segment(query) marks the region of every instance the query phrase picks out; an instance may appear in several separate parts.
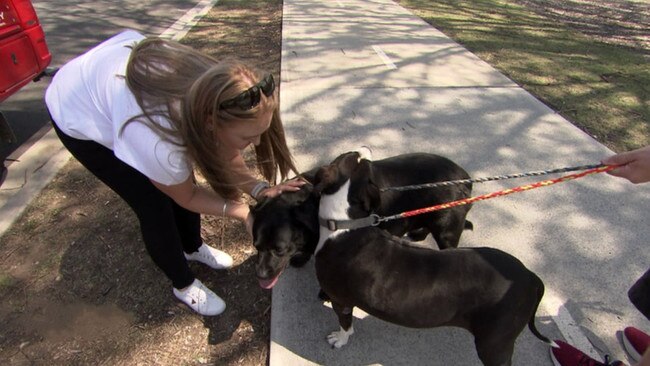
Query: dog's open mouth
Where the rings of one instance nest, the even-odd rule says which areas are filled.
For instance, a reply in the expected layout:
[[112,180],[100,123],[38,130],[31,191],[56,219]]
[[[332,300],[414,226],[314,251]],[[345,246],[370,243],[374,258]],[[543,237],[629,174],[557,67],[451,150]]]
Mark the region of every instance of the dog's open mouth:
[[277,282],[282,272],[281,271],[278,275],[273,278],[269,279],[264,279],[258,278],[259,283],[260,287],[264,288],[265,289],[270,289],[274,287]]

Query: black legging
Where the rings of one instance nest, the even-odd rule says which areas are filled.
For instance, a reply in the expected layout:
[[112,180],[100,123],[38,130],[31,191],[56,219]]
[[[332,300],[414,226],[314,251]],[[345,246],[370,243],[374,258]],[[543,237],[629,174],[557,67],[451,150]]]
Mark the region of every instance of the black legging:
[[171,199],[155,187],[147,177],[127,164],[118,159],[111,150],[96,142],[76,139],[67,135],[59,129],[53,120],[54,129],[63,144],[80,163],[127,202],[138,217],[142,235],[147,251],[154,262],[172,282],[173,287],[180,289],[188,286],[194,281],[194,277],[183,254],[183,250],[188,253],[195,252],[202,243],[200,235],[200,215],[182,208]]

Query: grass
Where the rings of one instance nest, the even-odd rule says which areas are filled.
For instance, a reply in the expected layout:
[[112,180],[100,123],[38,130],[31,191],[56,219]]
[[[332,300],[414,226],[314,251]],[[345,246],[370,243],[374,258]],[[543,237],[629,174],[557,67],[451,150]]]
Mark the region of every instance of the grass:
[[0,291],[2,291],[9,288],[13,286],[16,282],[15,278],[8,274],[0,272]]
[[602,42],[569,28],[561,22],[553,21],[509,0],[398,0],[399,3],[461,44],[506,75],[583,130],[615,151],[625,151],[650,144],[650,71],[647,58],[639,50]]

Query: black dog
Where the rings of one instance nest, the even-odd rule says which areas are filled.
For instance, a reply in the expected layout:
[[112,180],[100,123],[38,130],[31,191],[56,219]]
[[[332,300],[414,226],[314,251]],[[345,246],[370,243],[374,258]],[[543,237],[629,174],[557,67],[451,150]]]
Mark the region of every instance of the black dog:
[[[262,200],[251,209],[254,219],[253,233],[255,246],[258,252],[256,274],[263,288],[271,288],[276,282],[278,277],[289,263],[296,266],[303,265],[313,253],[319,236],[318,209],[319,197],[312,193],[313,187],[305,184],[299,192],[282,194],[278,197]],[[460,167],[448,159],[437,155],[420,153],[401,155],[373,162],[364,159],[363,165],[368,174],[363,182],[358,182],[359,209],[383,215],[391,215],[406,211],[469,197],[471,192],[471,184],[431,189],[424,189],[402,192],[389,191],[380,193],[380,188],[418,184],[470,178],[468,174]],[[430,231],[441,249],[457,247],[463,229],[472,229],[472,223],[464,219],[472,205],[465,205],[446,210],[380,224],[379,227],[397,236],[407,234],[413,240],[423,240]],[[312,182],[319,167],[304,174],[306,180]],[[335,161],[339,161],[357,152],[341,154]]]
[[297,192],[288,192],[276,197],[262,200],[250,210],[254,217],[253,231],[254,243],[258,253],[256,268],[256,275],[262,288],[269,289],[274,286],[281,273],[289,263],[295,267],[301,267],[311,258],[317,244],[319,235],[318,212],[319,197],[312,194],[313,188],[312,184],[306,184]]
[[[322,289],[331,301],[341,328],[328,336],[329,343],[337,348],[345,345],[353,332],[352,321],[352,310],[355,306],[380,319],[407,327],[426,328],[441,326],[457,326],[469,330],[474,336],[478,356],[485,365],[510,365],[516,338],[527,324],[534,335],[545,342],[552,343],[538,332],[534,323],[535,314],[544,292],[544,286],[540,278],[530,271],[516,258],[504,252],[489,248],[450,249],[441,251],[417,247],[379,228],[371,227],[333,231],[321,225],[319,242],[315,253],[317,278]],[[366,201],[364,183],[369,179],[367,165],[357,154],[349,154],[317,172],[314,190],[322,192],[319,208],[320,219],[343,221],[367,216],[366,207],[376,203]]]

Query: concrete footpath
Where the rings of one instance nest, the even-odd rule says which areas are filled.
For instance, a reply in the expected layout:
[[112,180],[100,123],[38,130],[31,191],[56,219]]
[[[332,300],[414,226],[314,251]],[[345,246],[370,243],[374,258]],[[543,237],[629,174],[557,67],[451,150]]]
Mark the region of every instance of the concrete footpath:
[[[390,0],[285,0],[283,17],[282,112],[290,145],[302,169],[329,162],[340,153],[369,145],[377,159],[408,152],[429,152],[445,155],[462,165],[474,178],[594,163],[612,153],[471,53]],[[461,246],[493,246],[515,255],[545,281],[547,291],[536,318],[538,330],[550,337],[563,339],[594,354],[605,351],[629,363],[617,340],[615,332],[630,324],[650,333],[650,324],[626,299],[627,288],[650,266],[649,236],[650,185],[637,186],[602,174],[475,204],[468,216],[476,229],[463,234]],[[273,291],[270,365],[480,365],[469,332],[451,327],[420,330],[399,327],[355,311],[355,333],[343,349],[331,349],[324,337],[339,326],[333,311],[317,299],[318,286],[311,261],[303,269],[287,269]],[[0,236],[69,157],[51,131],[14,164],[0,194]],[[517,341],[513,364],[526,366],[551,365],[547,347],[525,329]],[[521,179],[474,185],[476,195],[535,181]],[[215,0],[202,0],[196,9],[211,6]],[[183,24],[192,24],[193,15]]]
[[[376,159],[416,151],[439,153],[456,161],[475,177],[489,176],[594,163],[613,153],[561,117],[503,75],[405,9],[388,0],[284,0],[281,110],[291,146],[302,169],[328,162],[341,153],[365,145],[372,147]],[[463,235],[461,246],[493,246],[515,255],[544,280],[547,290],[537,317],[537,327],[547,336],[566,340],[596,355],[604,350],[629,363],[615,333],[630,324],[650,332],[650,323],[627,301],[626,290],[650,265],[649,222],[650,185],[638,186],[601,174],[562,184],[477,203],[468,214],[476,229]],[[333,311],[317,300],[318,287],[311,261],[304,268],[286,270],[273,291],[270,365],[479,365],[470,333],[451,327],[422,330],[402,328],[356,312],[354,335],[343,349],[331,349],[324,337],[339,328]],[[517,341],[514,365],[551,365],[547,346],[538,341],[526,328]],[[519,179],[474,185],[477,195],[538,180]]]

